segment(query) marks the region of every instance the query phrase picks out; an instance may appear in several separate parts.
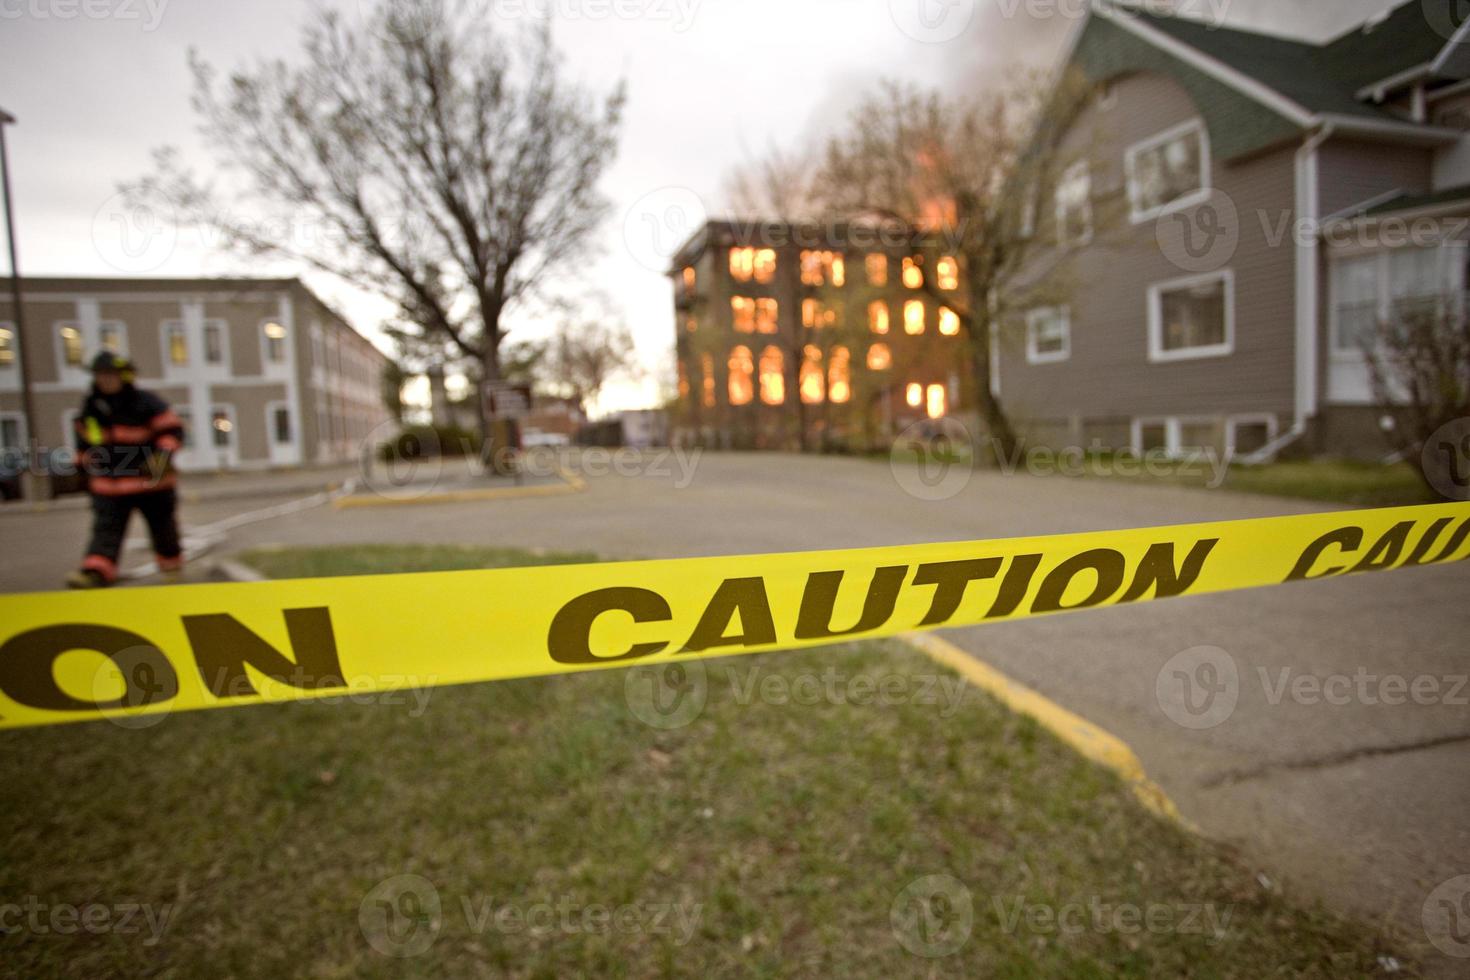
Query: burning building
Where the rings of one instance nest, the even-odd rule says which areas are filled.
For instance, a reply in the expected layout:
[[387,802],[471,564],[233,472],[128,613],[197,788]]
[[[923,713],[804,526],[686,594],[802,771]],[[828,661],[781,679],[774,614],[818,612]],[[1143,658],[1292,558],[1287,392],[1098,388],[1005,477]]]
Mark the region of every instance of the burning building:
[[967,368],[967,341],[955,310],[962,301],[960,266],[939,242],[882,224],[712,221],[702,228],[677,251],[670,273],[674,281],[679,397],[673,436],[681,443],[750,449],[862,449],[887,446],[895,435],[916,422],[965,412],[974,403]]

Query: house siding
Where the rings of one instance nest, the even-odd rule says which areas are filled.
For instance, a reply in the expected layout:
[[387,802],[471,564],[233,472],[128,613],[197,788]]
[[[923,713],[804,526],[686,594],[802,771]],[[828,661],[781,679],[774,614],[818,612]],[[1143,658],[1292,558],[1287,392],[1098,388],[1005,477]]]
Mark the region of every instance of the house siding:
[[1318,159],[1321,215],[1327,217],[1389,192],[1400,190],[1410,194],[1422,194],[1431,188],[1433,155],[1431,151],[1386,144],[1344,139],[1330,139],[1320,147]]
[[[1156,73],[1135,73],[1114,81],[1115,104],[1105,109],[1095,102],[1079,115],[1064,140],[1064,155],[1090,150],[1094,196],[1117,199],[1112,212],[1097,218],[1094,242],[1061,257],[1059,265],[1043,274],[1040,269],[1058,256],[1050,247],[1037,256],[1027,282],[1044,284],[1045,276],[1064,284],[1071,316],[1071,358],[1034,366],[1026,361],[1022,310],[1006,324],[1001,349],[1002,399],[1025,433],[1040,441],[1056,441],[1058,434],[1116,446],[1132,418],[1220,416],[1251,413],[1290,414],[1294,395],[1294,242],[1289,230],[1294,216],[1294,146],[1261,153],[1230,166],[1215,156],[1210,170],[1215,196],[1202,205],[1138,224],[1131,223],[1125,198],[1124,152],[1127,146],[1202,115],[1187,90],[1172,78]],[[1233,272],[1235,308],[1234,352],[1226,356],[1160,363],[1149,362],[1148,292],[1155,283],[1227,269]],[[1158,237],[1160,221],[1202,221],[1200,209],[1215,207],[1227,222],[1233,206],[1238,245],[1218,263],[1182,267],[1165,254]],[[1043,202],[1038,234],[1055,237],[1049,202]],[[1205,119],[1212,149],[1218,144]]]

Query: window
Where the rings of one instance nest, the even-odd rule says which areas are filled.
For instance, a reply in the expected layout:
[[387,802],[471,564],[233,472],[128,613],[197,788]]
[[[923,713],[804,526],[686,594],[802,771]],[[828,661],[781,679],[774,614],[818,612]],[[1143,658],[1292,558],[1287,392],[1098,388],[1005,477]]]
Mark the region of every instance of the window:
[[902,281],[905,288],[916,289],[922,288],[924,280],[919,260],[912,257],[904,257],[902,265]]
[[1019,224],[1019,237],[1023,240],[1028,240],[1034,235],[1037,212],[1037,192],[1034,186],[1027,189],[1022,200]]
[[[741,282],[754,282],[768,284],[774,280],[776,268],[776,252],[772,249],[759,249],[752,247],[741,247],[730,250],[730,270],[733,278]],[[685,284],[691,290],[694,285],[694,270],[690,268],[685,270]]]
[[819,404],[824,400],[825,392],[822,364],[823,355],[820,349],[814,345],[805,345],[799,381],[801,401],[805,404]]
[[175,411],[179,418],[183,434],[181,440],[182,447],[187,448],[191,445],[192,421],[192,416],[191,411],[187,408],[177,408],[176,406]]
[[770,298],[762,298],[755,301],[755,323],[757,332],[765,334],[773,334],[777,332],[778,324],[778,301]]
[[873,343],[869,349],[866,362],[869,370],[880,371],[890,369],[892,361],[890,349],[886,343]]
[[1176,210],[1198,202],[1208,195],[1208,139],[1202,122],[1195,119],[1128,148],[1124,156],[1132,221],[1146,221],[1170,210]]
[[802,302],[802,321],[805,328],[820,329],[833,326],[836,321],[836,310],[815,299],[807,298]]
[[686,317],[685,324],[686,330],[691,333],[694,333],[698,331],[698,320],[695,316]]
[[186,366],[189,361],[187,338],[184,325],[178,322],[172,322],[164,325],[164,335],[168,362],[177,366]]
[[774,346],[768,346],[762,353],[760,363],[760,388],[761,400],[768,405],[781,405],[784,401],[785,395],[784,358],[780,349]]
[[809,251],[802,251],[800,258],[801,270],[801,281],[804,285],[819,286],[829,283],[839,287],[845,285],[845,264],[842,256],[832,251]]
[[1091,178],[1087,161],[1083,160],[1074,164],[1065,171],[1058,185],[1055,198],[1058,242],[1062,246],[1083,245],[1090,241],[1092,235]]
[[923,333],[925,328],[925,306],[923,302],[918,300],[910,300],[904,304],[904,324],[906,333],[912,335],[918,335]]
[[0,417],[0,449],[12,451],[24,449],[24,440],[21,434],[21,418],[14,416]]
[[229,448],[232,442],[233,422],[227,410],[213,409],[212,416],[213,445],[217,448]]
[[753,298],[736,296],[731,299],[733,326],[735,331],[745,333],[753,333],[755,329],[755,302]]
[[[1132,451],[1136,455],[1196,456],[1202,452],[1218,452],[1221,430],[1220,421],[1217,417],[1167,418],[1135,419],[1132,424]],[[1265,426],[1263,443],[1274,437],[1275,419],[1267,416],[1242,417],[1241,423],[1259,423]],[[1226,425],[1227,441],[1234,438],[1235,421]]]
[[746,405],[753,399],[753,384],[754,362],[750,349],[744,346],[738,346],[733,349],[728,362],[728,397],[731,405]]
[[715,367],[713,355],[708,353],[702,353],[701,358],[702,386],[702,399],[704,407],[711,408],[715,407],[716,401],[716,388]]
[[848,403],[851,396],[850,371],[850,351],[844,346],[837,346],[831,350],[828,369],[828,395],[830,402],[838,404]]
[[936,266],[936,281],[939,289],[948,291],[957,289],[959,284],[959,268],[956,259],[948,255],[940,258]]
[[1465,279],[1465,244],[1453,243],[1440,246],[1395,248],[1335,262],[1332,279],[1332,347],[1334,354],[1357,355],[1375,343],[1379,321],[1409,320],[1426,315],[1436,316],[1447,301],[1457,301]]
[[0,367],[6,367],[12,365],[15,360],[15,337],[13,324],[5,323],[0,325]]
[[289,445],[292,441],[292,429],[290,411],[285,407],[277,407],[273,410],[272,417],[274,438],[276,445]]
[[1277,438],[1277,421],[1274,415],[1253,415],[1232,417],[1227,420],[1226,451],[1229,456],[1248,455],[1262,449]]
[[685,267],[682,271],[682,280],[685,291],[691,292],[695,289],[697,281],[697,276],[695,268],[691,266]]
[[947,412],[947,395],[946,388],[939,384],[928,385],[926,396],[926,413],[931,420],[943,417]]
[[120,355],[125,353],[124,346],[123,325],[116,322],[105,322],[99,325],[99,348]]
[[1169,449],[1169,423],[1160,421],[1139,421],[1135,423],[1136,432],[1134,442],[1136,455],[1142,456],[1150,454],[1167,453]]
[[960,330],[960,321],[958,315],[948,307],[941,307],[939,311],[939,331],[942,336],[956,336]]
[[866,255],[865,264],[868,283],[873,286],[886,286],[888,279],[888,259],[886,255],[878,253]]
[[1026,346],[1028,363],[1036,364],[1065,360],[1070,356],[1070,324],[1069,311],[1063,308],[1043,308],[1029,311],[1026,317]]
[[1153,286],[1149,290],[1149,359],[1160,361],[1227,355],[1233,350],[1234,318],[1233,273],[1227,271],[1186,278]]
[[79,326],[72,324],[62,324],[59,328],[59,334],[64,362],[67,366],[76,367],[83,367],[84,355],[82,336]]
[[286,359],[286,329],[282,324],[273,321],[265,323],[262,329],[264,331],[266,360],[271,363],[284,363]]
[[879,335],[886,335],[890,328],[890,314],[887,302],[881,300],[870,302],[868,309],[869,326],[872,333]]
[[203,329],[204,359],[207,364],[220,364],[224,362],[223,339],[223,333],[220,323],[211,321],[205,324]]
[[918,383],[909,383],[906,387],[906,402],[909,407],[918,408],[924,403],[924,386]]

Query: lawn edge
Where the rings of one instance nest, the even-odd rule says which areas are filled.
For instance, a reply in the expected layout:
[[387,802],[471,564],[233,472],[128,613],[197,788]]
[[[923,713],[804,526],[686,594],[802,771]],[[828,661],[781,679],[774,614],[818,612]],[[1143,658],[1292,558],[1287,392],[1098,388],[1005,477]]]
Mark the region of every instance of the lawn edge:
[[934,661],[953,670],[978,688],[992,696],[1013,712],[1030,718],[1088,760],[1115,773],[1123,780],[1137,800],[1149,811],[1196,835],[1202,835],[1200,829],[1181,814],[1176,805],[1163,789],[1149,778],[1138,756],[1122,739],[1057,704],[1035,690],[1014,680],[949,641],[930,633],[910,633],[899,636],[899,640]]

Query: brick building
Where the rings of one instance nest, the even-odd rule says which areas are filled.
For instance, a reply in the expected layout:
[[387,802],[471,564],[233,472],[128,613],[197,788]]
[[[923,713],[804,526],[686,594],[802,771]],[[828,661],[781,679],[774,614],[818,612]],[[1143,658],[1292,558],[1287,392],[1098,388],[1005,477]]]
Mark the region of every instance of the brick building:
[[[270,468],[353,460],[363,439],[391,418],[382,398],[382,375],[388,359],[296,279],[139,279],[31,278],[24,280],[25,325],[24,350],[32,384],[37,441],[44,450],[72,445],[71,422],[90,383],[88,363],[104,348],[129,357],[136,364],[138,384],[164,396],[185,420],[189,437],[177,460],[182,471]],[[13,306],[7,295],[0,303],[0,446],[10,450],[30,443],[22,408]]]
[[676,254],[670,273],[674,281],[680,400],[672,422],[674,442],[736,448],[864,448],[887,445],[893,435],[916,421],[964,412],[974,404],[966,364],[966,342],[954,312],[922,287],[929,262],[938,296],[960,289],[960,266],[936,244],[875,225],[713,221],[697,231]]

